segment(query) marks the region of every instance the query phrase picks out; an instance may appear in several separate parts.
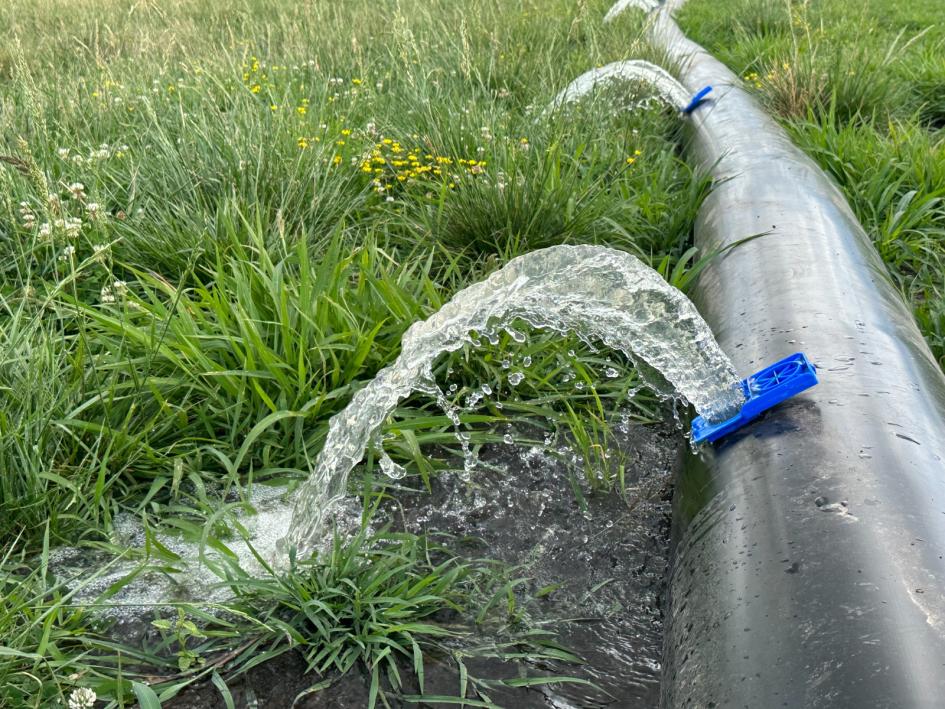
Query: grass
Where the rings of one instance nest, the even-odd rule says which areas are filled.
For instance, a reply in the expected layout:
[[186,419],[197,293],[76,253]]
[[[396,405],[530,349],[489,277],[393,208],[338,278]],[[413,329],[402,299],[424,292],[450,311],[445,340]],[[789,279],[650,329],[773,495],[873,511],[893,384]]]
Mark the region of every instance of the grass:
[[941,276],[945,258],[943,185],[945,126],[942,97],[945,85],[944,36],[939,3],[929,0],[908,3],[853,0],[842,2],[767,0],[761,2],[692,0],[681,16],[684,29],[729,65],[783,122],[795,140],[838,182],[876,246],[912,310],[939,364],[945,368],[945,288]]
[[[424,664],[428,656],[451,659],[464,677],[455,697],[439,696],[444,702],[467,696],[469,706],[492,706],[487,696],[491,686],[519,686],[522,680],[490,680],[469,675],[463,660],[485,654],[501,659],[560,660],[576,663],[581,659],[554,643],[552,634],[527,628],[511,607],[501,602],[523,581],[511,575],[516,571],[488,561],[458,562],[440,542],[406,533],[372,532],[364,527],[352,538],[337,537],[327,555],[299,562],[286,572],[252,577],[234,563],[218,569],[221,581],[232,593],[232,600],[217,606],[178,604],[176,609],[156,609],[152,623],[160,639],[139,650],[109,639],[90,610],[71,600],[74,593],[54,581],[45,553],[37,570],[27,571],[34,563],[22,555],[4,557],[0,617],[7,633],[0,670],[0,697],[6,706],[64,706],[76,686],[93,690],[100,698],[112,699],[108,706],[159,706],[199,679],[212,680],[225,700],[233,701],[222,677],[234,678],[289,651],[301,653],[308,669],[325,678],[302,693],[308,695],[325,690],[344,673],[360,671],[370,684],[368,704],[389,706],[387,698],[408,695],[424,699]],[[479,634],[487,624],[496,642],[478,649],[466,640],[473,629]],[[544,682],[583,682],[575,677],[545,677]],[[475,627],[469,610],[478,610]]]
[[[2,569],[0,573],[0,706],[66,706],[74,689],[91,686],[108,706],[157,705],[197,679],[210,679],[227,699],[226,679],[293,646],[327,679],[361,667],[377,695],[422,692],[423,657],[444,652],[452,631],[430,617],[448,606],[509,627],[499,651],[534,659],[570,657],[543,635],[518,627],[509,571],[491,563],[460,565],[440,544],[410,535],[361,537],[293,570],[257,580],[234,569],[220,570],[235,595],[227,616],[188,606],[158,622],[163,639],[148,648],[118,645],[49,567],[48,549],[65,544],[112,552],[116,516],[127,512],[159,528],[202,529],[225,540],[222,509],[259,482],[296,484],[307,475],[333,414],[396,353],[405,328],[436,310],[451,294],[529,249],[565,242],[597,242],[632,251],[682,286],[698,260],[688,247],[691,224],[708,184],[679,159],[679,122],[657,105],[631,114],[611,109],[621,89],[547,120],[540,112],[562,86],[592,65],[648,54],[627,20],[618,34],[600,26],[607,2],[486,1],[470,7],[444,0],[327,3],[183,0],[157,4],[102,0],[71,3],[68,22],[58,1],[15,0],[0,7],[10,40],[0,50],[0,467]],[[495,426],[524,421],[570,429],[589,461],[607,440],[606,413],[628,404],[643,421],[660,417],[659,403],[644,392],[627,401],[638,380],[629,363],[604,356],[577,340],[532,332],[524,344],[507,337],[456,353],[436,366],[456,403],[490,383],[506,402],[490,399],[463,416],[477,446],[500,439]],[[450,420],[423,396],[405,402],[385,429],[385,449],[422,481],[444,466],[455,445]],[[530,359],[513,398],[502,361]],[[619,485],[619,470],[597,481],[602,486]],[[489,678],[467,679],[488,697]]]

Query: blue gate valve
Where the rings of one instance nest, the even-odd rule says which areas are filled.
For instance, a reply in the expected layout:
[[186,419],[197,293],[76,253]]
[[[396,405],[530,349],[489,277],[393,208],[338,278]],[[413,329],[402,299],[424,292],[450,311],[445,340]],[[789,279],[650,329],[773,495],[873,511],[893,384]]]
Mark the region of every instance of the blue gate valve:
[[718,424],[710,424],[701,415],[693,419],[691,430],[693,443],[712,442],[744,426],[767,410],[805,390],[817,384],[818,380],[815,368],[803,353],[796,353],[754,374],[741,382],[746,399],[738,414]]

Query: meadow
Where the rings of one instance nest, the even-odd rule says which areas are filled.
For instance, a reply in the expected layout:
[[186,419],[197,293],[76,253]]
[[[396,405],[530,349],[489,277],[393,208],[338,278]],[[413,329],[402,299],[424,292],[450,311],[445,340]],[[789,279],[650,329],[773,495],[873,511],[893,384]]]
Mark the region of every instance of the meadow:
[[[557,92],[586,69],[624,58],[656,59],[633,12],[604,27],[607,0],[424,0],[309,2],[298,0],[10,0],[0,13],[0,200],[0,706],[87,706],[94,691],[103,706],[159,706],[196,681],[212,682],[229,707],[228,678],[290,651],[299,651],[324,682],[351,670],[368,676],[373,704],[401,694],[408,673],[423,686],[424,656],[453,632],[433,620],[444,607],[515,630],[501,652],[537,659],[571,657],[543,633],[529,634],[516,613],[514,568],[456,561],[446,540],[385,532],[337,542],[329,555],[260,580],[230,568],[221,580],[235,595],[224,616],[191,604],[159,622],[152,646],[128,646],[111,638],[96,614],[72,600],[83,579],[60,579],[49,566],[50,550],[63,545],[127,555],[115,536],[115,518],[130,514],[148,526],[220,544],[255,485],[296,484],[307,476],[334,413],[398,351],[400,335],[458,291],[521,253],[559,243],[598,243],[628,250],[685,290],[711,256],[690,248],[693,217],[711,185],[682,160],[685,134],[674,110],[656,102],[620,110],[638,98],[637,86],[602,93],[561,115],[542,112]],[[682,18],[684,28],[747,79],[802,146],[839,181],[904,292],[940,362],[945,362],[943,66],[935,3],[799,3],[693,0]],[[603,459],[612,436],[607,417],[622,406],[638,421],[659,421],[668,414],[627,363],[576,340],[532,331],[524,344],[509,336],[444,358],[437,372],[451,372],[455,403],[489,383],[497,396],[462,414],[476,447],[498,440],[497,426],[516,422],[545,428],[572,440],[591,488],[621,492],[620,471]],[[384,447],[421,488],[456,454],[451,422],[428,398],[408,399],[386,427]],[[368,459],[352,490],[364,501],[365,521],[388,494]],[[533,360],[513,394],[500,362],[512,355]],[[174,562],[154,547],[141,564]]]

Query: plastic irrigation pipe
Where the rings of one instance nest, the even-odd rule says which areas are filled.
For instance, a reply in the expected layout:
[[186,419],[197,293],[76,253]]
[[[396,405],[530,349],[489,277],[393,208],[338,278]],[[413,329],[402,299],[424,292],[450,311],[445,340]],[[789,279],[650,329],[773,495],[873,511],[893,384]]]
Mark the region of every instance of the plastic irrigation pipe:
[[663,689],[663,707],[898,707],[945,707],[945,382],[908,308],[890,280],[883,263],[837,187],[756,104],[729,70],[679,31],[667,6],[654,15],[653,35],[681,67],[681,82],[694,93],[710,84],[716,89],[691,116],[691,152],[695,161],[711,171],[716,185],[699,212],[695,230],[696,245],[709,250],[764,231],[767,235],[734,248],[705,271],[697,285],[696,304],[743,375],[801,349],[817,364],[821,383],[717,444],[701,457],[691,456],[678,483],[675,502],[677,535],[669,603]]

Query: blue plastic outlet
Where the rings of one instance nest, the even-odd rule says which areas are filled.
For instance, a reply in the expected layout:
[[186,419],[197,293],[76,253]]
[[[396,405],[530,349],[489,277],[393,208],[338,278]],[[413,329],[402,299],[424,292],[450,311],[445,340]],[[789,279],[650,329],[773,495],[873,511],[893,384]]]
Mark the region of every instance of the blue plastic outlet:
[[697,444],[706,441],[712,442],[744,426],[765,411],[807,389],[817,384],[818,380],[815,369],[803,353],[796,353],[754,374],[741,382],[747,400],[737,415],[723,422],[716,424],[709,424],[701,415],[692,420],[692,441]]
[[682,113],[688,115],[690,114],[704,102],[706,96],[713,90],[712,86],[706,86],[697,93],[694,96],[688,105],[682,109]]

